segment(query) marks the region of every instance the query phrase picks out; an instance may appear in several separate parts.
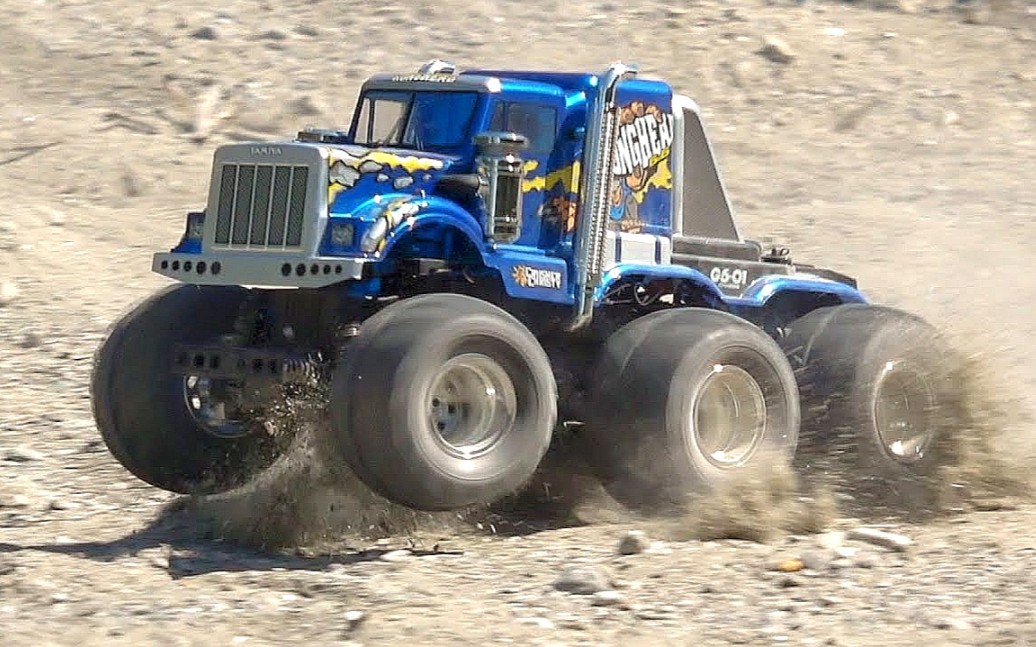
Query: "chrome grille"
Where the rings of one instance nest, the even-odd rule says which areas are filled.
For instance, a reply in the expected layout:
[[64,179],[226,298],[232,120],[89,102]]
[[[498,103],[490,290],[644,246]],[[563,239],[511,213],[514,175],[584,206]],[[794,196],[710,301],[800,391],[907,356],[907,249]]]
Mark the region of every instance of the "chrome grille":
[[259,248],[298,248],[302,245],[309,167],[302,165],[272,165],[227,163],[222,166],[218,200],[218,210],[215,229],[214,243],[221,246]]

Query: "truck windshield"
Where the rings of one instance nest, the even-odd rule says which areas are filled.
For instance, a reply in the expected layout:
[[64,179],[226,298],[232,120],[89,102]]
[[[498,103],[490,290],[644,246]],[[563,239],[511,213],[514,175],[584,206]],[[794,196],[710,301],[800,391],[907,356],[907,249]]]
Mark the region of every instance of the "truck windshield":
[[478,93],[450,91],[385,91],[379,90],[366,92],[362,97],[359,108],[360,112],[352,139],[357,144],[372,146],[401,146],[417,149],[459,146],[465,142],[475,111]]

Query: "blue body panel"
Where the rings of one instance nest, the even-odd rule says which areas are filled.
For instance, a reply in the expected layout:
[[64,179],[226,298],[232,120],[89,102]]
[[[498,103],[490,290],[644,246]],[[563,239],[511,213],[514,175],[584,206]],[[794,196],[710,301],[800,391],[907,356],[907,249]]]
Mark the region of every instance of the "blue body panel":
[[[362,257],[375,262],[410,257],[439,258],[461,264],[473,261],[498,272],[507,293],[512,297],[565,305],[574,304],[572,248],[577,223],[587,105],[597,88],[598,76],[586,72],[467,70],[461,76],[494,78],[496,86],[479,89],[472,83],[450,89],[373,86],[361,92],[347,137],[326,146],[329,169],[326,228],[317,251],[320,256]],[[672,88],[666,82],[636,78],[619,83],[616,94],[619,116],[608,227],[612,232],[648,234],[669,239],[673,233],[673,147],[675,135]],[[486,213],[478,197],[447,197],[438,192],[437,183],[445,175],[475,172],[474,134],[489,130],[519,131],[529,137],[530,147],[523,152],[525,176],[522,183],[523,215],[520,237],[511,244],[490,244],[484,236]],[[829,293],[843,302],[867,302],[854,287],[827,280],[777,274],[760,277],[737,297],[729,297],[703,272],[679,265],[620,263],[607,271],[594,296],[598,304],[615,284],[623,280],[673,279],[692,284],[718,306],[733,312],[764,308],[776,294]],[[378,295],[380,279],[371,278],[349,282],[342,288],[355,295]],[[399,105],[403,118],[389,131],[371,115]],[[331,228],[344,223],[352,224],[352,243],[331,244]],[[185,240],[173,251],[200,252],[200,241]]]

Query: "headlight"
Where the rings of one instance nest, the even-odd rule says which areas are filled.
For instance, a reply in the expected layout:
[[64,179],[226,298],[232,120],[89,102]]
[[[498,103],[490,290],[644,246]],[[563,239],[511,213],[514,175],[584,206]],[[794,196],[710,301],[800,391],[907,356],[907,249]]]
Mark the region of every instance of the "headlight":
[[205,216],[204,212],[194,212],[188,214],[184,239],[192,241],[202,239],[203,233]]
[[330,234],[330,242],[333,246],[340,247],[349,247],[353,245],[354,237],[354,224],[351,222],[332,222]]

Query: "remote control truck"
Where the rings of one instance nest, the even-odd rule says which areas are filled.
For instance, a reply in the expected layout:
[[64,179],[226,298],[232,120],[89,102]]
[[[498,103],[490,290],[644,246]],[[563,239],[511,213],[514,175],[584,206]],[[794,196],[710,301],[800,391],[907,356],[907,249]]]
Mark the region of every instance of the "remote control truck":
[[558,434],[572,429],[602,483],[630,506],[660,504],[716,487],[758,462],[826,455],[865,478],[907,479],[930,470],[942,460],[938,439],[953,421],[953,386],[944,343],[929,324],[903,311],[871,304],[849,275],[794,261],[785,248],[767,249],[740,234],[698,105],[665,81],[646,78],[633,66],[616,63],[599,72],[464,70],[436,58],[411,73],[374,75],[363,82],[348,128],[302,128],[292,140],[223,144],[215,150],[205,209],[187,213],[184,234],[173,249],[154,254],[152,270],[177,282],[138,305],[115,325],[97,353],[91,385],[96,423],[111,453],[130,473],[153,486],[180,493],[212,494],[240,487],[283,455],[286,439],[269,421],[284,392],[311,388],[322,397],[331,457],[380,495],[414,510],[452,510],[496,501],[528,484]]

